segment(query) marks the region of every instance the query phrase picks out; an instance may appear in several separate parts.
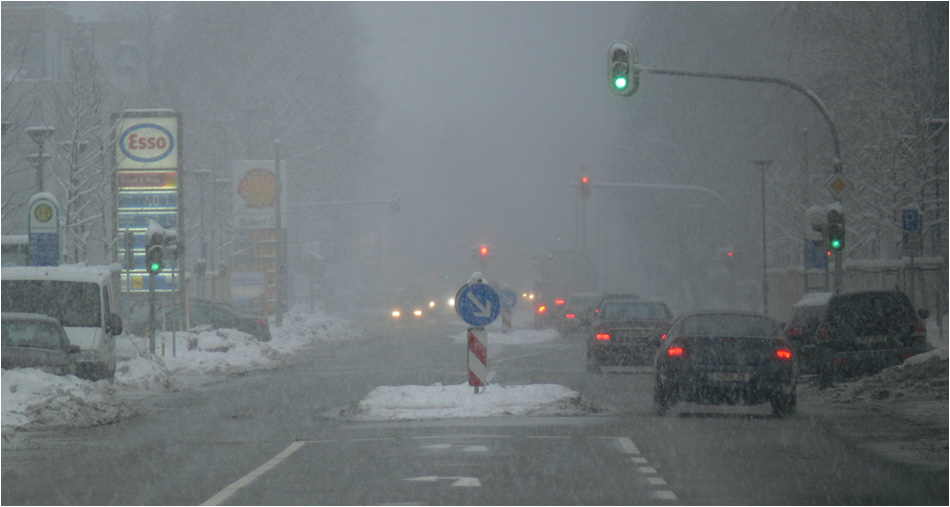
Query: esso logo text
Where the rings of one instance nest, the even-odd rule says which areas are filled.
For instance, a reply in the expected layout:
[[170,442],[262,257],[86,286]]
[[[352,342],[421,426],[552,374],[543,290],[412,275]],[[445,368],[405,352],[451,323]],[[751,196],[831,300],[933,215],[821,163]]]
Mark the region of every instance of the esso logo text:
[[160,161],[171,154],[175,145],[174,138],[170,131],[161,125],[147,123],[135,125],[129,128],[121,135],[119,147],[125,156],[135,161],[143,163],[150,163]]

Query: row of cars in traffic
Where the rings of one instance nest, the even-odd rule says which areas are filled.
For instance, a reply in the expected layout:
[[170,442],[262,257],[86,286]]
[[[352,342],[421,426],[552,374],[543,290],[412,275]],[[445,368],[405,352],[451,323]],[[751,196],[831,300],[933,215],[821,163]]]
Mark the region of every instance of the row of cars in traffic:
[[784,324],[765,314],[739,311],[702,311],[686,313],[675,318],[663,301],[644,300],[633,294],[578,294],[567,299],[553,323],[564,334],[581,334],[586,342],[588,372],[599,372],[604,365],[653,365],[655,374],[654,403],[656,413],[663,415],[678,401],[712,404],[770,404],[775,416],[786,417],[795,412],[798,376],[802,373],[815,374],[822,389],[841,378],[875,373],[929,349],[924,322],[929,316],[928,310],[915,311],[908,297],[900,290],[867,290],[843,293],[815,293],[807,295],[795,305],[788,323]]

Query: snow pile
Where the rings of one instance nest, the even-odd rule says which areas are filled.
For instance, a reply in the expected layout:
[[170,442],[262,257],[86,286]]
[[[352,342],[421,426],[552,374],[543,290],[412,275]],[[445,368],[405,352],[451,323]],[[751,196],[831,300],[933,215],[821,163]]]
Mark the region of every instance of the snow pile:
[[355,421],[422,420],[450,418],[476,418],[500,416],[585,415],[595,410],[583,403],[578,393],[563,386],[555,384],[545,384],[512,386],[490,385],[477,394],[467,383],[448,386],[440,384],[429,386],[381,386],[370,391],[367,396],[348,411]]
[[948,367],[948,355],[946,349],[937,349],[930,352],[911,357],[902,364],[887,368],[879,373],[859,380],[838,385],[831,393],[833,400],[838,402],[877,401],[891,400],[896,401],[939,401],[948,399],[948,381],[950,374]]
[[73,376],[55,376],[34,368],[3,371],[2,380],[3,431],[4,439],[8,440],[8,432],[14,428],[27,429],[36,429],[78,426],[90,426],[112,423],[132,413],[129,407],[115,398],[113,387],[106,381],[93,382],[81,380]]

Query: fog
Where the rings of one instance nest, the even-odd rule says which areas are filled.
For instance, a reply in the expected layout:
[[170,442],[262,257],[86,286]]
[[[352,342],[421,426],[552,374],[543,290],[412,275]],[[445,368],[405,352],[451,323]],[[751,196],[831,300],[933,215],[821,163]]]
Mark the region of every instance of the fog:
[[388,196],[390,189],[402,200],[400,212],[384,222],[392,225],[396,278],[411,272],[412,276],[463,282],[476,267],[470,248],[487,242],[495,251],[485,274],[514,288],[529,287],[534,275],[530,257],[550,248],[578,247],[577,227],[578,189],[571,186],[584,173],[596,173],[607,160],[604,146],[617,142],[618,99],[606,90],[606,48],[621,32],[633,9],[630,4],[543,4],[375,3],[357,5],[370,41],[365,53],[366,77],[371,89],[378,92],[384,111],[378,122],[380,166],[378,182],[368,182],[366,193]]

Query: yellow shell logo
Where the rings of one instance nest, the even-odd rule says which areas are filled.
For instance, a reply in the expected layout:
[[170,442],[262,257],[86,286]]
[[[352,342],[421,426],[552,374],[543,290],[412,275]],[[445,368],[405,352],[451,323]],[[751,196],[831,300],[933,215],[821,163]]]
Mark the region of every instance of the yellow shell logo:
[[39,204],[34,210],[34,215],[39,222],[46,222],[51,219],[53,214],[52,209],[49,205],[45,204]]
[[248,171],[238,185],[238,194],[245,200],[245,205],[249,208],[265,208],[274,206],[276,199],[276,180],[273,172],[269,170],[261,168],[256,168]]

